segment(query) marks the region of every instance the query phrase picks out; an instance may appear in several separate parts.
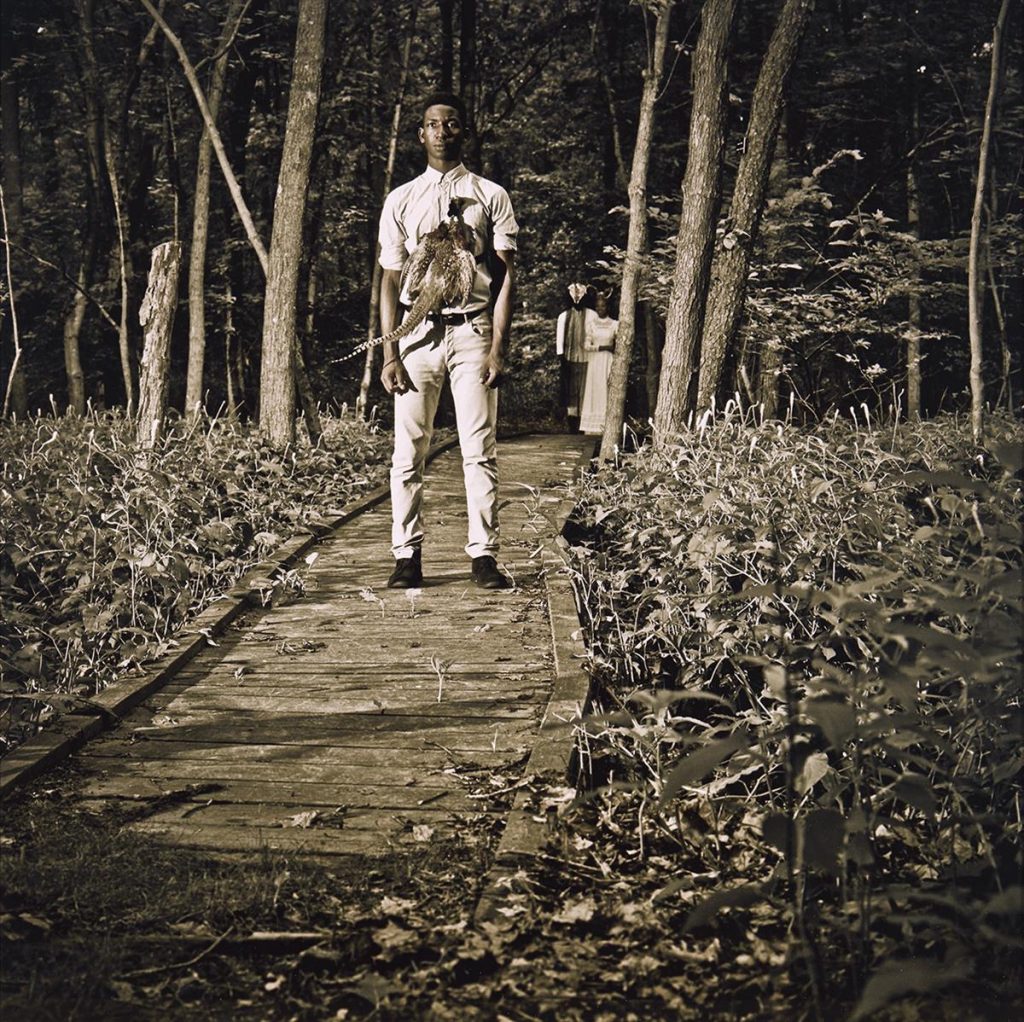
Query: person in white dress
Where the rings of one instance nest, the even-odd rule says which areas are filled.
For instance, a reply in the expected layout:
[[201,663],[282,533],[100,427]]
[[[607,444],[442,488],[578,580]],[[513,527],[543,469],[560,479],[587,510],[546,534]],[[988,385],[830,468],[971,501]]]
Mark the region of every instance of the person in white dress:
[[604,430],[608,393],[608,381],[613,357],[618,321],[610,317],[608,300],[610,292],[597,292],[595,311],[588,310],[586,321],[584,345],[587,351],[587,371],[580,420],[580,431],[586,434],[602,434]]

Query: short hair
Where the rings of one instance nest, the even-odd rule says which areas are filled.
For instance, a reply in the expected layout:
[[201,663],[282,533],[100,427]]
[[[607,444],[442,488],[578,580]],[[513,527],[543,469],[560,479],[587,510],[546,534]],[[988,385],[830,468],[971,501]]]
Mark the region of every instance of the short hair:
[[451,92],[445,91],[434,91],[423,98],[421,105],[421,121],[429,107],[440,105],[449,106],[458,112],[464,127],[467,127],[467,116],[465,104],[459,96]]

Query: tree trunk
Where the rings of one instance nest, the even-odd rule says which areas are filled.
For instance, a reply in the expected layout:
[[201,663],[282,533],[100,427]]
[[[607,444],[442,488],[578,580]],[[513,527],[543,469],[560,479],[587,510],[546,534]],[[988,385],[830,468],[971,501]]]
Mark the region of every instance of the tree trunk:
[[[388,150],[381,193],[382,203],[391,190],[403,107],[410,69],[410,62],[418,9],[415,4],[411,11],[408,30],[403,52],[403,61],[399,79],[390,132]],[[367,339],[371,341],[376,337],[379,326],[380,298],[382,271],[379,261],[375,256],[371,273],[371,292],[369,301]],[[378,345],[372,345],[367,348],[356,406],[357,415],[365,420]]]
[[693,95],[687,164],[682,186],[683,200],[672,289],[669,305],[654,434],[656,443],[663,443],[682,430],[692,405],[691,393],[698,366],[699,344],[702,331],[718,209],[725,127],[728,43],[737,0],[705,0],[701,16],[701,28],[693,59]]
[[647,197],[647,179],[655,119],[655,106],[663,68],[673,4],[669,1],[659,9],[654,32],[654,44],[644,71],[644,82],[628,192],[630,213],[619,307],[619,324],[616,334],[615,350],[609,374],[607,408],[599,458],[603,463],[613,457],[621,436],[624,421],[629,372],[636,331],[636,309],[647,244],[648,220]]
[[153,448],[162,436],[166,409],[169,378],[170,343],[177,302],[180,250],[179,242],[166,242],[154,248],[146,295],[140,307],[139,317],[144,337],[139,405],[136,428],[136,435],[139,445],[147,450]]
[[272,443],[282,447],[294,440],[295,363],[301,358],[296,341],[296,311],[299,263],[302,255],[302,228],[322,73],[327,0],[299,0],[296,41],[287,119],[274,213],[263,327],[259,422],[261,427]]
[[[597,6],[591,47],[595,65],[599,71],[609,113],[608,124],[614,161],[617,187],[628,193],[629,181],[629,173],[626,164],[619,122],[617,98],[609,69],[609,59],[603,11],[603,3],[599,2]],[[598,46],[599,39],[606,45]]]
[[453,12],[454,0],[439,0],[440,28],[441,32],[440,47],[440,65],[438,86],[440,90],[451,92],[453,88],[454,54]]
[[726,356],[734,344],[742,314],[751,257],[758,233],[782,111],[785,85],[795,61],[799,45],[814,5],[814,0],[786,0],[766,52],[752,97],[749,122],[735,183],[725,244],[714,252],[712,282],[707,302],[701,346],[697,411],[710,407],[719,388]]
[[63,329],[63,347],[67,386],[68,408],[76,414],[84,415],[86,408],[84,377],[80,354],[80,337],[88,302],[88,298],[85,289],[92,266],[92,258],[90,253],[84,252],[80,261],[78,275],[78,288],[74,295],[71,310],[65,319]]
[[[921,415],[921,303],[916,289],[917,283],[920,279],[919,263],[915,268],[915,284],[908,297],[908,320],[906,366],[907,416],[908,421],[918,421]],[[912,154],[908,162],[906,179],[908,231],[915,241],[920,242],[920,212],[916,157]],[[912,138],[916,143],[919,133],[919,105],[916,87],[913,94],[911,116]],[[916,67],[909,70],[910,75],[916,75]]]
[[[199,147],[193,208],[193,227],[189,258],[189,341],[185,407],[188,417],[195,417],[204,404],[203,385],[205,354],[205,271],[206,253],[209,230],[209,198],[211,178],[212,152],[210,133],[204,128]],[[243,12],[244,0],[231,0],[217,48],[211,79],[209,102],[211,116],[216,122],[224,89],[230,50],[230,41],[236,32]]]
[[479,170],[481,151],[477,123],[478,80],[476,38],[477,32],[477,9],[476,0],[461,0],[460,9],[459,86],[459,93],[466,108],[466,115],[470,134],[467,140],[467,162],[474,170]]
[[[5,42],[0,73],[0,118],[3,160],[2,179],[6,224],[5,236],[11,244],[20,242],[23,217],[23,190],[22,186],[19,99],[17,71],[11,66],[10,46]],[[5,394],[5,402],[16,417],[25,418],[28,409],[27,390],[24,370],[20,362],[21,351],[18,350]],[[6,265],[10,266],[10,244],[6,252]],[[12,331],[15,322],[12,314]],[[20,349],[20,335],[17,342]]]
[[650,302],[646,301],[641,303],[643,311],[645,328],[646,361],[645,384],[648,406],[648,417],[653,419],[656,411],[661,362],[661,354],[662,348],[658,318]]
[[980,442],[984,424],[983,336],[983,285],[980,262],[981,234],[985,191],[988,180],[988,171],[995,106],[1001,88],[1003,64],[1002,55],[1003,35],[1012,0],[1003,0],[993,31],[990,76],[979,155],[972,214],[968,266],[968,311],[970,346],[971,421],[974,440]]
[[120,313],[118,327],[118,343],[126,405],[130,412],[135,406],[135,384],[132,363],[132,353],[128,330],[129,300],[127,259],[124,216],[119,175],[110,135],[110,131],[94,44],[94,0],[75,0],[81,31],[87,114],[89,130],[93,135],[90,145],[91,158],[97,162],[95,172],[98,183],[101,175],[100,166],[105,174],[113,209],[116,244],[115,256],[120,294]]

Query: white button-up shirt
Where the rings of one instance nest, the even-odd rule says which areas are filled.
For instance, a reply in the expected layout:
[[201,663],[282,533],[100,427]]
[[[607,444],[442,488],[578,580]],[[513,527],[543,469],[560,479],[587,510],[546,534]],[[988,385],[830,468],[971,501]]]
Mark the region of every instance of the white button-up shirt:
[[[476,311],[490,306],[492,276],[485,254],[489,251],[515,251],[518,228],[508,193],[500,186],[471,172],[462,164],[444,174],[428,166],[423,174],[391,191],[384,203],[379,226],[380,264],[385,270],[401,270],[421,238],[446,218],[452,198],[463,199],[463,220],[472,232],[476,274],[470,298],[465,307],[448,307],[447,312]],[[411,297],[402,289],[401,302],[411,305]]]

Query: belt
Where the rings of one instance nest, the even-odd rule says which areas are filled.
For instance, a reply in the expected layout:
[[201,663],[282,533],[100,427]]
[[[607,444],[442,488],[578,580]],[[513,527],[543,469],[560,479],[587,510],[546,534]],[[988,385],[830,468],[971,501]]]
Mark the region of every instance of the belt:
[[442,313],[440,312],[430,312],[424,317],[427,321],[445,326],[461,325],[470,322],[485,312],[487,309],[481,309],[465,312]]

